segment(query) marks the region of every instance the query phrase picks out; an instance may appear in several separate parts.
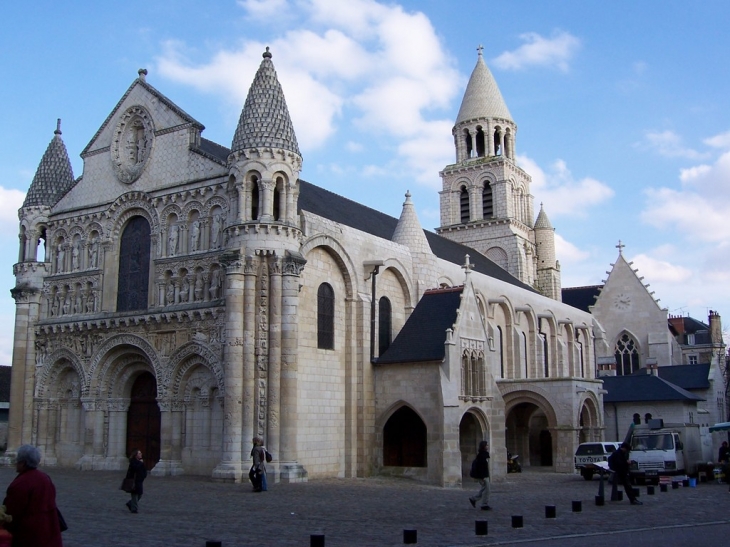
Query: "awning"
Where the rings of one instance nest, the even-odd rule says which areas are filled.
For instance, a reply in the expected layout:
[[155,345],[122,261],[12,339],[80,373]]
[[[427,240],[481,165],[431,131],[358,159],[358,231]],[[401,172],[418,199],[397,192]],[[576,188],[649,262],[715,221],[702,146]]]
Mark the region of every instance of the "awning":
[[710,427],[709,430],[710,432],[721,431],[730,431],[730,422],[721,422],[723,423],[718,423]]

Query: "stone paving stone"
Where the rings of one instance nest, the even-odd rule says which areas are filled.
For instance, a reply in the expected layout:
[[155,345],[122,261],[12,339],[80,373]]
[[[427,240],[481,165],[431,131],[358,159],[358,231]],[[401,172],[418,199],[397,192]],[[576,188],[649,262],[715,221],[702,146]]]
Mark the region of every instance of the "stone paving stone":
[[[386,478],[313,480],[308,483],[271,485],[267,493],[253,493],[249,484],[214,483],[208,477],[147,477],[139,514],[130,514],[124,505],[129,496],[118,489],[124,472],[92,472],[46,468],[56,485],[58,503],[70,527],[64,534],[64,547],[124,546],[145,547],[181,546],[204,547],[207,540],[221,540],[223,547],[239,547],[269,545],[309,546],[311,534],[325,534],[326,547],[402,546],[404,529],[417,529],[418,546],[471,547],[546,539],[577,534],[602,534],[589,539],[591,547],[616,544],[626,529],[666,528],[683,524],[728,523],[727,504],[730,498],[727,485],[703,482],[695,488],[681,488],[650,496],[641,488],[642,506],[631,506],[628,501],[610,502],[610,486],[606,484],[606,503],[602,508],[594,504],[600,481],[584,481],[580,476],[532,470],[508,476],[505,480],[492,484],[491,511],[475,511],[467,500],[477,487],[470,481],[465,489],[445,489],[420,484],[410,480]],[[5,488],[16,475],[12,468],[0,468],[0,487]],[[488,520],[488,536],[475,536],[475,520]],[[512,529],[511,516],[523,515],[524,528]],[[545,519],[545,505],[556,505],[556,519]],[[573,501],[582,500],[582,513],[572,513]]]

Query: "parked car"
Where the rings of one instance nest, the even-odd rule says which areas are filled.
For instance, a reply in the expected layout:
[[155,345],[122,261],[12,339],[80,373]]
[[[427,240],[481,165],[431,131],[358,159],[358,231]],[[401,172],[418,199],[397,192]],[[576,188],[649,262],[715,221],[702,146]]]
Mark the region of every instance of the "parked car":
[[620,447],[621,442],[588,442],[580,444],[576,451],[574,458],[575,469],[579,470],[585,480],[591,480],[596,471],[590,467],[585,466],[589,464],[607,461],[609,456]]

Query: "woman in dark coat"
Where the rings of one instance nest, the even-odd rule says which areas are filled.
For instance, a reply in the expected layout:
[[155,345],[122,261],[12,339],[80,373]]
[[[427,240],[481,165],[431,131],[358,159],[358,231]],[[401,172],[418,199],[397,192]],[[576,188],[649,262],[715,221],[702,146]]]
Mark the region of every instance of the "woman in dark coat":
[[131,499],[126,504],[131,513],[138,513],[138,503],[143,494],[143,482],[147,475],[147,471],[142,458],[142,452],[137,449],[132,451],[129,460],[129,466],[127,472],[126,479],[130,478],[134,479],[134,489],[131,493]]
[[60,524],[56,504],[56,490],[49,476],[37,469],[41,457],[38,449],[31,445],[23,445],[18,450],[16,458],[16,469],[18,475],[9,486],[3,503],[6,507],[6,513],[14,518],[6,527],[11,534],[13,547],[62,547]]

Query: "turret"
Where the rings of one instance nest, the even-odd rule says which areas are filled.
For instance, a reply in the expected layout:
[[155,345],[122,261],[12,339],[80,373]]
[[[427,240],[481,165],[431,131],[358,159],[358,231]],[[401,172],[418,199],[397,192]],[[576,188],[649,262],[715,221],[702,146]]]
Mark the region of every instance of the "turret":
[[298,189],[298,177],[301,169],[302,159],[283,92],[271,59],[272,55],[267,46],[263,59],[248,93],[231,146],[231,153],[228,159],[231,180],[237,189],[238,205],[236,224],[249,223],[270,223],[295,224],[297,211]]
[[554,230],[541,203],[541,208],[535,223],[534,227],[536,254],[536,282],[537,288],[541,293],[550,298],[561,301],[561,289],[560,268],[559,263],[556,259]]

